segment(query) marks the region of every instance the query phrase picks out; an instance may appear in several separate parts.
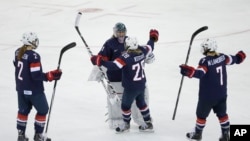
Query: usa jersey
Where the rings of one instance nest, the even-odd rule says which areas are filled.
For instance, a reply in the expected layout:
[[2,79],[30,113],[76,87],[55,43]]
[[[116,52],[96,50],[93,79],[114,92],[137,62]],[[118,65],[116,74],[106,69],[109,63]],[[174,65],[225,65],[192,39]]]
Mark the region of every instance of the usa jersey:
[[104,66],[109,70],[115,70],[122,69],[122,85],[125,89],[134,90],[139,90],[137,89],[143,90],[145,89],[146,79],[144,71],[144,67],[145,63],[144,61],[147,54],[150,53],[151,53],[152,49],[151,46],[149,46],[143,47],[139,46],[139,50],[140,48],[142,52],[139,54],[132,52],[125,52],[113,61],[105,61],[101,64]]
[[200,79],[199,88],[199,99],[216,100],[227,96],[227,74],[226,65],[231,65],[237,62],[237,57],[230,55],[226,55],[221,53],[215,56],[207,56],[203,58],[199,61],[199,65],[195,72],[193,77],[199,78]]
[[[117,38],[113,37],[111,38],[105,42],[102,48],[98,54],[103,56],[104,57],[106,61],[112,61],[114,60],[121,55],[122,51],[123,53],[125,49],[124,47],[124,43],[120,43]],[[114,82],[121,82],[122,80],[122,71],[118,69],[119,70],[107,70],[107,76],[109,81]]]
[[40,93],[44,91],[44,88],[43,81],[47,81],[47,79],[45,73],[43,73],[42,68],[42,66],[40,60],[40,55],[32,50],[26,50],[20,61],[17,60],[17,56],[20,48],[15,51],[15,57],[14,62],[15,70],[16,90],[19,92],[24,94],[25,95],[32,95],[38,93]]
[[[102,48],[98,54],[98,55],[102,55],[105,59],[107,61],[113,61],[121,55],[125,50],[124,43],[120,43],[117,38],[113,37],[109,38],[104,44]],[[107,70],[107,76],[109,81],[112,82],[121,82],[122,80],[122,72],[119,68],[118,70]],[[154,49],[154,42],[153,40],[149,40],[147,44],[151,46],[152,50]],[[127,37],[128,36],[124,37],[127,38]]]

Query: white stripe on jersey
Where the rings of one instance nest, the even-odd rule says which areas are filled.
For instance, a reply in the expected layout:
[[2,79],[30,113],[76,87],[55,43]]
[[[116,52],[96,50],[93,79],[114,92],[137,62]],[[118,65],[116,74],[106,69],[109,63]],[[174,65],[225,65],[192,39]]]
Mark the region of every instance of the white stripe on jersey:
[[40,71],[40,66],[36,66],[38,67],[31,67],[30,70],[31,72]]
[[202,67],[198,67],[196,70],[202,71],[205,75],[206,73],[206,72]]
[[229,58],[228,59],[227,65],[231,65],[233,63],[233,59],[231,55],[225,55]]
[[122,68],[123,66],[121,63],[116,60],[112,61],[118,66],[116,67]]

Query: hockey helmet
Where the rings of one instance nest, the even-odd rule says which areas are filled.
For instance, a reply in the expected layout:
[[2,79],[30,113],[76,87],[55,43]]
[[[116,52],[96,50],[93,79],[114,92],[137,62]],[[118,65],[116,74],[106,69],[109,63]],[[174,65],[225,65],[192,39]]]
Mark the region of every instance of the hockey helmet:
[[125,40],[125,49],[128,50],[136,50],[138,47],[138,42],[136,38],[134,37],[127,37]]
[[122,43],[123,43],[126,35],[127,31],[125,24],[124,24],[120,22],[118,22],[118,24],[117,22],[113,28],[113,33],[116,38],[118,38],[118,41]]
[[216,52],[217,48],[217,42],[213,39],[208,38],[204,40],[201,44],[201,52],[205,55],[209,52]]
[[31,32],[25,32],[22,36],[21,42],[22,41],[24,45],[31,45],[35,50],[37,48],[39,44],[39,40],[36,34],[37,33]]

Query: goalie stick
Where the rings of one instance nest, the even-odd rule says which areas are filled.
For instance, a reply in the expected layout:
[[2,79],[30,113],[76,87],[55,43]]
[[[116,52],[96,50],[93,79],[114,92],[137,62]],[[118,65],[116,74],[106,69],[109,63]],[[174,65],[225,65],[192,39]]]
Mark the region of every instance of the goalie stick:
[[[103,79],[101,79],[101,82],[110,100],[111,104],[115,104],[115,102],[119,102],[120,101],[119,97],[118,97],[116,92],[114,88],[111,84],[104,72],[102,68],[100,67],[98,67],[104,77],[105,81],[106,79],[107,84],[109,87],[111,91],[111,95],[110,92],[109,93],[108,89],[105,84]],[[87,50],[89,55],[92,56],[93,56],[93,54],[91,50],[87,44],[81,33],[79,29],[79,23],[82,13],[80,12],[78,12],[75,22],[75,28],[77,32],[81,38]]]
[[[197,30],[192,34],[191,39],[189,45],[189,47],[186,58],[185,65],[187,65],[191,49],[192,44],[194,39],[199,33],[208,29],[208,26],[204,26],[202,27]],[[183,74],[182,76],[179,89],[178,93],[175,107],[173,115],[172,120],[175,120],[176,113],[179,100],[180,95],[183,82],[184,78]]]
[[[47,119],[45,130],[44,135],[44,141],[47,141],[47,135],[48,129],[50,118],[52,108],[55,95],[56,88],[57,84],[57,80],[55,80],[54,83],[53,91],[51,100],[50,105],[50,106]],[[57,69],[60,69],[60,67],[62,56],[64,53],[65,52],[70,49],[76,46],[76,43],[74,42],[71,43],[65,46],[61,49],[58,63]]]

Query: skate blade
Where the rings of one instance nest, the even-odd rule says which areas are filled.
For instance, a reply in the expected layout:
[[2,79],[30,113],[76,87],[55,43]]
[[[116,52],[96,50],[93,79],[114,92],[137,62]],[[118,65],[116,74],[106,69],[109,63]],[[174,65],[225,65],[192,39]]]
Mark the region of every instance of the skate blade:
[[121,134],[129,132],[129,129],[122,131],[121,132],[117,131],[116,130],[116,134]]
[[201,141],[201,139],[199,140],[187,138],[189,141]]
[[146,133],[154,133],[154,130],[152,129],[147,129],[145,130],[139,130],[139,132]]

